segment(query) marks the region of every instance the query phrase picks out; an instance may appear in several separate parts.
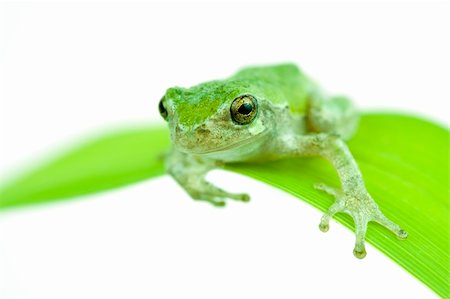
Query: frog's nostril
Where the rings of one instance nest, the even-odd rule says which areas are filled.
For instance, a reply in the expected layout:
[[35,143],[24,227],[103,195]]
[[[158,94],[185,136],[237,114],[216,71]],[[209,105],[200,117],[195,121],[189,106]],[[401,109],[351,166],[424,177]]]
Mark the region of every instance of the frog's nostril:
[[172,134],[175,139],[179,141],[184,138],[184,131],[179,125],[175,125],[172,130]]
[[202,127],[200,127],[196,130],[197,134],[201,136],[205,136],[210,134],[210,130],[205,128],[203,125]]

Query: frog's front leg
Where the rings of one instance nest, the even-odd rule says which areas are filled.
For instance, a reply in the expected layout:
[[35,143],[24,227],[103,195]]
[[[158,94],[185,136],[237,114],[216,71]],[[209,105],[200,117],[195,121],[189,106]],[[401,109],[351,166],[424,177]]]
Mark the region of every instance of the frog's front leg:
[[291,154],[297,156],[322,156],[329,160],[336,170],[341,182],[342,189],[338,190],[321,184],[316,185],[315,187],[334,196],[336,201],[322,217],[319,227],[322,231],[326,232],[329,227],[329,221],[335,213],[342,212],[350,214],[354,220],[356,233],[356,241],[354,251],[354,255],[358,258],[363,258],[366,254],[364,242],[368,222],[375,221],[386,227],[394,233],[401,239],[407,238],[407,233],[396,224],[383,215],[375,202],[367,191],[360,171],[346,144],[336,136],[323,133],[310,135],[298,136],[294,142],[290,141]]
[[205,177],[209,171],[220,166],[220,162],[214,160],[202,158],[198,156],[188,154],[172,149],[166,159],[166,168],[168,172],[185,190],[193,199],[206,201],[216,206],[224,206],[226,197],[244,202],[249,201],[250,197],[246,194],[237,194],[228,192],[217,187],[206,181]]

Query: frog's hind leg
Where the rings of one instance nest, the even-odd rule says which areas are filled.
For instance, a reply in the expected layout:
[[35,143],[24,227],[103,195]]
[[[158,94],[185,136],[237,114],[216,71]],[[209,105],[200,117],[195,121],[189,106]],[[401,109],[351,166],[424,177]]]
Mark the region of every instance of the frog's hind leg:
[[[329,221],[336,213],[343,212],[350,215],[353,219],[355,224],[356,238],[354,250],[354,255],[358,258],[363,258],[366,254],[364,246],[364,239],[367,229],[368,222],[373,221],[377,222],[396,234],[398,238],[403,239],[407,238],[407,233],[396,224],[383,215],[378,206],[366,189],[362,175],[357,164],[344,141],[337,136],[327,133],[321,133],[317,134],[306,134],[293,137],[296,142],[292,149],[287,148],[286,152],[293,156],[321,156],[330,161],[336,171],[341,183],[341,188],[338,189],[320,184],[314,186],[318,189],[324,191],[334,197],[335,201],[324,215],[321,220],[319,228],[323,231],[327,231],[329,226]],[[292,147],[292,143],[287,145]]]
[[307,114],[308,126],[311,131],[317,132],[321,132],[339,136],[342,140],[347,140],[351,138],[357,129],[359,117],[357,110],[351,101],[344,97],[333,97],[329,99],[314,98],[310,100]]

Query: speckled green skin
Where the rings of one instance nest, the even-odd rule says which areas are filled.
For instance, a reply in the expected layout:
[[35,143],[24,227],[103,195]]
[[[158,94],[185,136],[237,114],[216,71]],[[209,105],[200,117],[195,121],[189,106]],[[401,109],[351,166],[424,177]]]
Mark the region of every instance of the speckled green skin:
[[[383,225],[402,239],[406,238],[407,233],[384,216],[366,189],[360,170],[344,141],[351,137],[357,127],[358,113],[350,101],[343,97],[328,97],[294,65],[290,64],[281,65],[245,68],[228,79],[206,82],[190,88],[170,87],[161,101],[170,130],[173,147],[166,160],[167,171],[194,199],[203,200],[218,206],[226,205],[224,199],[229,198],[247,202],[250,197],[246,194],[233,194],[214,186],[204,179],[206,175],[211,169],[219,167],[225,162],[259,162],[303,156],[321,156],[329,160],[336,170],[341,182],[341,189],[335,189],[319,183],[315,187],[334,196],[336,201],[322,218],[319,227],[323,232],[328,230],[330,217],[339,212],[349,213],[355,221],[356,237],[354,255],[360,259],[366,255],[364,240],[368,221],[375,221]],[[233,119],[230,108],[235,99],[248,95],[255,99],[256,105],[253,110],[255,116],[250,123],[239,124]]]
[[[232,99],[251,90],[256,97],[269,99],[273,104],[289,104],[291,111],[301,113],[305,112],[309,96],[317,90],[310,80],[305,77],[295,65],[289,64],[284,64],[271,67],[253,67],[243,69],[228,79],[224,80],[216,80],[207,82],[188,88],[175,87],[167,89],[166,97],[173,99],[178,108],[178,122],[185,126],[191,126],[202,122],[215,113],[219,107],[223,104],[224,99]],[[190,111],[192,107],[201,103],[203,107],[194,113]],[[185,101],[188,97],[189,101]]]

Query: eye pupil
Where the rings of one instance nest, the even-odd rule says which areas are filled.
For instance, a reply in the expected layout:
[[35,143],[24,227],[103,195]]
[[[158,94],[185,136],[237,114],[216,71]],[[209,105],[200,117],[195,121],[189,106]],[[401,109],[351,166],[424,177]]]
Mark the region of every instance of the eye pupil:
[[164,119],[167,119],[168,115],[167,109],[165,108],[164,103],[164,96],[160,101],[158,105],[158,108],[161,115]]
[[256,98],[251,95],[242,95],[235,98],[231,105],[230,110],[232,120],[236,123],[240,125],[246,125],[251,123],[256,117],[258,108],[258,104]]
[[253,108],[252,104],[248,103],[244,103],[239,107],[238,112],[242,114],[247,115],[252,112]]

